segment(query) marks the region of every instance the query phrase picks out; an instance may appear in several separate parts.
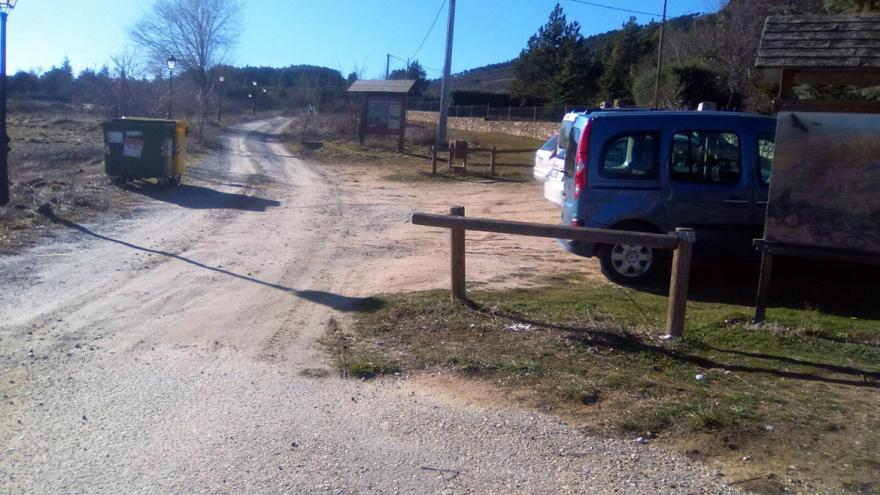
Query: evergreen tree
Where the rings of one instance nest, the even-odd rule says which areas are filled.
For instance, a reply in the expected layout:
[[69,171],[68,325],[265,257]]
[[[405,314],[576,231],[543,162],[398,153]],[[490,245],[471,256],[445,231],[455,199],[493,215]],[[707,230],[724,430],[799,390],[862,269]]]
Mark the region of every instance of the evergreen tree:
[[538,32],[530,38],[526,47],[514,64],[513,70],[515,79],[512,86],[512,95],[522,101],[545,102],[556,104],[583,102],[592,98],[595,91],[595,83],[598,72],[598,65],[586,46],[583,37],[580,33],[580,25],[576,21],[568,22],[561,6],[557,3],[546,24],[540,28]]
[[615,42],[605,58],[606,62],[599,84],[602,97],[607,100],[622,99],[632,99],[632,71],[633,67],[650,46],[641,36],[641,29],[637,23],[635,17],[630,17],[618,34]]
[[389,79],[407,79],[416,81],[412,91],[413,95],[420,96],[427,86],[426,72],[418,60],[412,60],[405,69],[397,69],[390,72]]
[[69,58],[65,57],[60,67],[53,66],[50,70],[43,74],[41,78],[41,82],[47,97],[55,100],[69,102],[73,93],[74,85],[74,79],[73,70]]

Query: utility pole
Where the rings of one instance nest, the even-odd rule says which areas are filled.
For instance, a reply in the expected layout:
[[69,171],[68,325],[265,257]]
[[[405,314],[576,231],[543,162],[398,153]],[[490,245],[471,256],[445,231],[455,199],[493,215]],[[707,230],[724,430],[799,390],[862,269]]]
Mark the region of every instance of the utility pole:
[[441,149],[447,148],[447,124],[451,86],[451,68],[453,41],[455,10],[455,0],[449,0],[449,9],[445,60],[443,72],[443,79],[441,87],[441,97],[436,145]]
[[10,151],[9,144],[10,140],[7,134],[6,123],[7,112],[6,97],[7,76],[6,75],[6,27],[9,10],[13,7],[7,4],[4,9],[0,12],[0,206],[6,206],[9,202],[10,196],[8,172],[8,152]]
[[659,36],[658,49],[658,54],[656,75],[655,84],[655,89],[653,109],[657,109],[659,105],[659,97],[662,61],[665,25],[666,21],[667,5],[667,0],[663,0],[663,6],[662,17]]
[[388,80],[390,75],[390,62],[391,54],[389,53],[387,54],[386,55],[386,66],[385,79]]

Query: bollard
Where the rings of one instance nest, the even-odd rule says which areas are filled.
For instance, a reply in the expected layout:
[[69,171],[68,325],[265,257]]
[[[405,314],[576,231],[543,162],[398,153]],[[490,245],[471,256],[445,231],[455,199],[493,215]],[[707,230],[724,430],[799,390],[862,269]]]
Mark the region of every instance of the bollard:
[[675,234],[679,239],[679,245],[673,252],[672,270],[669,293],[667,316],[667,329],[670,337],[681,337],[683,333],[689,285],[689,277],[693,244],[695,237],[694,230],[687,228],[676,228]]
[[[462,228],[451,228],[451,281],[452,297],[453,301],[466,301],[465,266],[465,230]],[[465,217],[465,210],[463,206],[450,208],[450,215]]]

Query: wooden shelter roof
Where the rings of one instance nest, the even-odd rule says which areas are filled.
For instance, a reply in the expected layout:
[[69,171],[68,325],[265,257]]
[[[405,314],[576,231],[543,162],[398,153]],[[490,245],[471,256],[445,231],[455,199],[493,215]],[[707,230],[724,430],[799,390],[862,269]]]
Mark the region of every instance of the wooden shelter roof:
[[348,92],[384,93],[400,93],[404,94],[408,93],[416,82],[415,80],[359,80],[354,82],[348,90]]
[[859,69],[880,70],[880,15],[875,14],[847,15],[770,16],[766,19],[756,64],[760,68],[846,69]]

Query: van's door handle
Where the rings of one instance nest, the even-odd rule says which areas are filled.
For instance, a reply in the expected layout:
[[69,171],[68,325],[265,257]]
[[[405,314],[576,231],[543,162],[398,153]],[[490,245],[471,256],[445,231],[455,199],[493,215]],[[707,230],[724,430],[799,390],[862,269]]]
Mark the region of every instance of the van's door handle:
[[734,197],[735,198],[730,198],[725,200],[724,203],[730,205],[747,205],[749,202],[746,200]]

